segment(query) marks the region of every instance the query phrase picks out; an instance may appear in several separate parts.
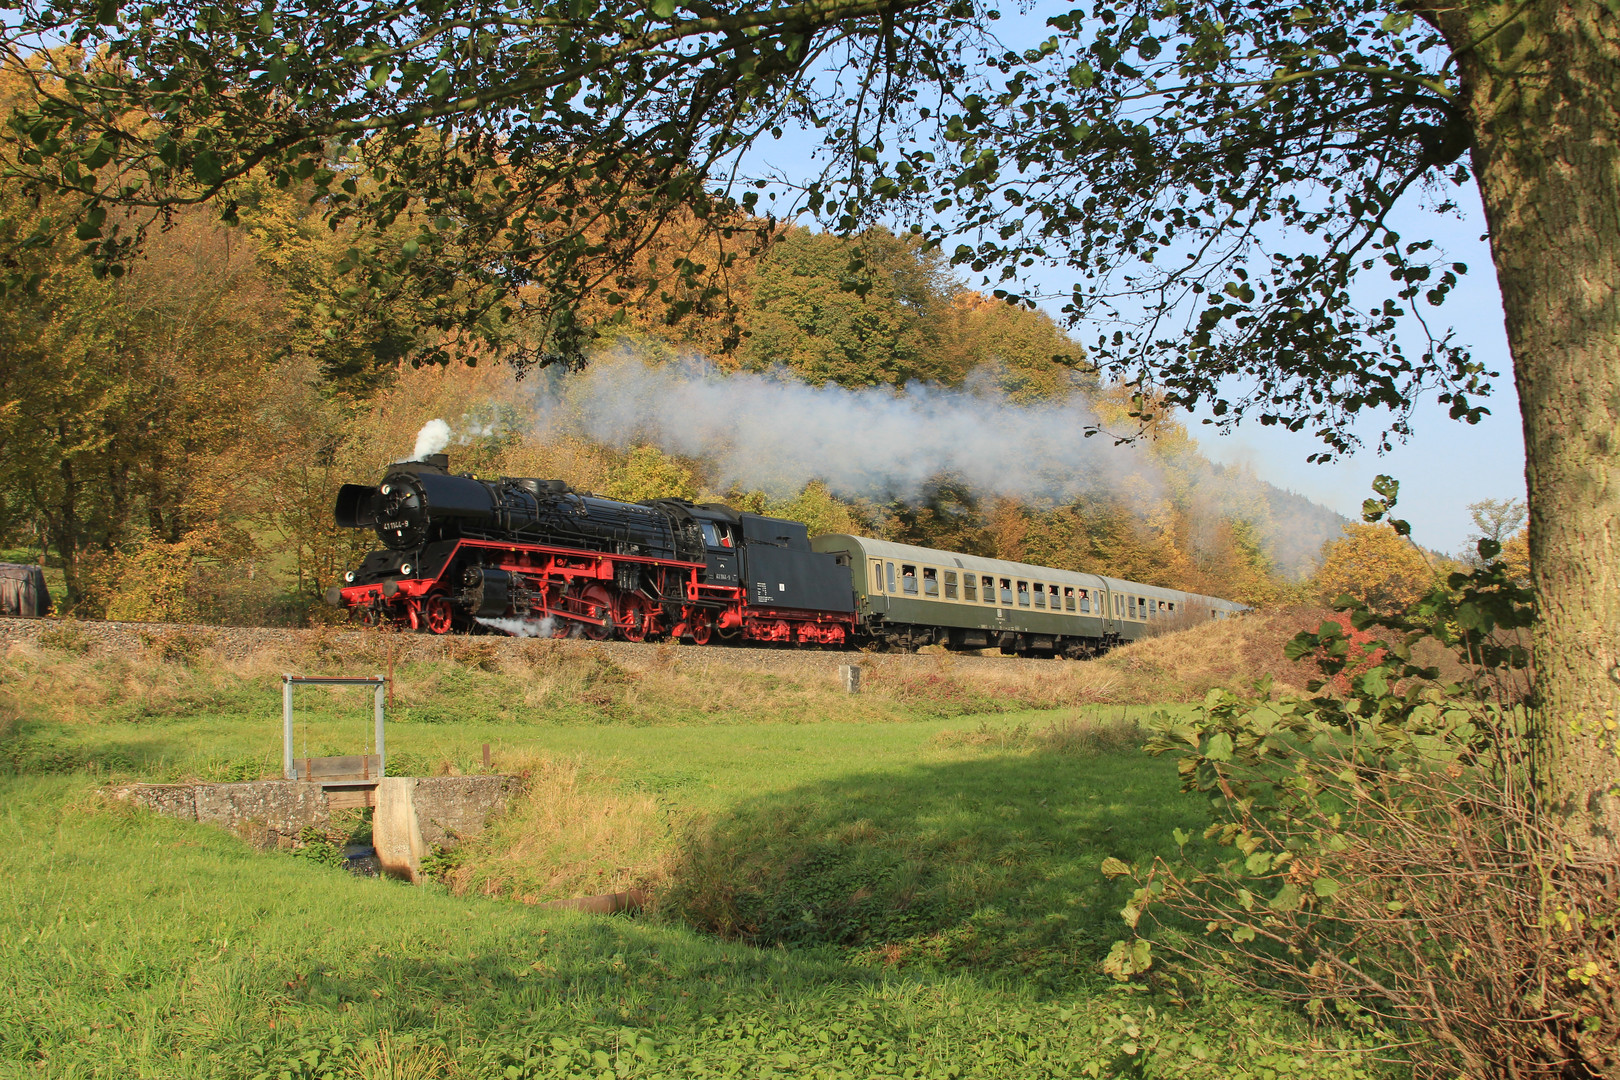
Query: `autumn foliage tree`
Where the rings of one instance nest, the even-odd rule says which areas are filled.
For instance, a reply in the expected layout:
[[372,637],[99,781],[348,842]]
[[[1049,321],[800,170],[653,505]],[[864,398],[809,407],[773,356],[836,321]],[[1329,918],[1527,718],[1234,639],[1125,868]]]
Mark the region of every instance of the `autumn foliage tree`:
[[1324,545],[1321,565],[1313,579],[1322,598],[1330,603],[1345,595],[1377,612],[1396,612],[1404,610],[1426,594],[1436,581],[1437,571],[1411,541],[1386,524],[1353,523],[1345,527],[1345,535]]

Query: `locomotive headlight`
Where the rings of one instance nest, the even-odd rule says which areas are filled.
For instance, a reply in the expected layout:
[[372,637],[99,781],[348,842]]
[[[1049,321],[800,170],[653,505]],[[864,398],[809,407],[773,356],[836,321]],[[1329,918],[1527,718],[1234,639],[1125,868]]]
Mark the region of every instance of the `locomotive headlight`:
[[353,570],[345,572],[344,579],[347,583],[352,583],[355,579],[355,574]]
[[380,493],[386,496],[392,493],[392,485],[388,484],[383,484],[380,488]]
[[403,563],[400,568],[401,574],[407,576],[411,575],[413,568],[410,563]]

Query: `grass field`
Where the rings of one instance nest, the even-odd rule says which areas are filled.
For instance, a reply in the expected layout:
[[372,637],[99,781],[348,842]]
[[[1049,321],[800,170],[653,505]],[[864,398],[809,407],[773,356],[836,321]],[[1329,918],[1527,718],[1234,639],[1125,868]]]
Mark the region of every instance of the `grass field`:
[[[247,778],[279,767],[279,698],[260,670],[193,654],[140,661],[17,649],[1,663],[0,912],[0,1076],[689,1077],[1364,1076],[1371,1067],[1338,1033],[1273,1004],[1174,979],[1121,987],[1099,973],[1125,897],[1098,872],[1102,858],[1142,859],[1166,847],[1171,829],[1202,826],[1202,809],[1176,793],[1173,766],[1134,749],[1136,709],[1101,706],[987,712],[938,682],[854,706],[797,686],[739,676],[722,711],[672,707],[664,723],[650,705],[689,691],[657,674],[592,681],[554,656],[525,671],[491,670],[486,658],[399,670],[403,722],[390,725],[390,762],[417,771],[474,771],[488,742],[496,768],[526,774],[529,789],[503,820],[441,862],[444,883],[416,887],[354,877],[317,861],[253,849],[228,834],[102,803],[96,789],[114,779]],[[315,694],[301,701],[299,737],[314,754],[355,750],[368,731],[360,700]],[[525,903],[629,885],[651,889],[655,906],[636,918],[575,916]]]

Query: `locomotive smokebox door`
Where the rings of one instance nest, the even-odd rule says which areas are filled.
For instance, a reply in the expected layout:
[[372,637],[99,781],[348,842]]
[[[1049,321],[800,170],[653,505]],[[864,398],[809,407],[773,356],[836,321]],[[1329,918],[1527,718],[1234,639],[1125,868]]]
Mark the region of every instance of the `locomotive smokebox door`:
[[372,502],[377,489],[372,485],[343,484],[339,490],[334,511],[335,522],[339,527],[352,528],[370,527],[376,523]]

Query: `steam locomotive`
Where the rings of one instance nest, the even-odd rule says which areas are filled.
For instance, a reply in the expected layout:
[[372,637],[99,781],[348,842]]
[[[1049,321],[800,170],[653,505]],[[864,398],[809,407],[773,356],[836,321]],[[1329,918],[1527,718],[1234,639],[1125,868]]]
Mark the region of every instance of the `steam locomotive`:
[[810,536],[802,523],[674,498],[628,503],[577,492],[561,481],[520,478],[483,479],[450,473],[446,454],[391,465],[378,486],[344,484],[336,500],[335,521],[341,527],[374,529],[382,544],[326,596],[366,625],[389,625],[434,633],[493,631],[524,636],[577,636],[641,641],[666,635],[704,645],[714,640],[842,647],[875,645],[906,650],[937,642],[955,650],[998,647],[1006,654],[1082,657],[1165,627],[1232,615],[1245,609],[1229,601],[1105,577],[842,535]]
[[450,473],[446,454],[391,465],[379,486],[343,485],[338,495],[334,516],[339,527],[374,528],[383,545],[327,595],[331,604],[349,607],[363,624],[393,624],[439,634],[485,628],[509,633],[642,640],[665,633],[704,645],[714,638],[843,646],[853,638],[856,607],[848,576],[832,556],[813,552],[804,524],[675,498],[631,504],[576,492],[561,481],[511,478],[488,481]]

